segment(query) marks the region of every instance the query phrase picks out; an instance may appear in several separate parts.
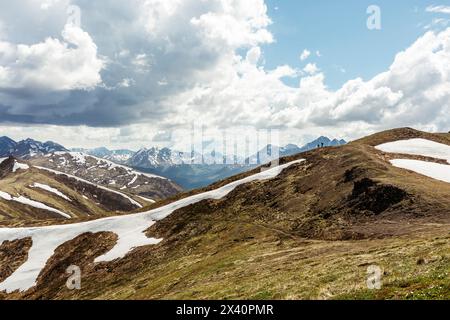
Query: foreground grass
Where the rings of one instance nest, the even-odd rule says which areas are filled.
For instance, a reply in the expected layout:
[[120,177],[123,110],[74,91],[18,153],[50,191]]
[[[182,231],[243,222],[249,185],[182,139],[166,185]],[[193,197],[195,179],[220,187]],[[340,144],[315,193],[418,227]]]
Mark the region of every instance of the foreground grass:
[[[423,235],[412,239],[410,237],[387,239],[340,242],[322,241],[296,241],[289,239],[281,241],[273,239],[268,235],[264,242],[244,241],[219,251],[214,251],[216,238],[212,237],[210,242],[202,240],[201,253],[171,260],[168,264],[158,265],[140,272],[100,296],[100,298],[127,299],[330,299],[450,299],[450,234],[444,232],[441,236]],[[367,267],[375,264],[383,269],[382,290],[367,290]]]

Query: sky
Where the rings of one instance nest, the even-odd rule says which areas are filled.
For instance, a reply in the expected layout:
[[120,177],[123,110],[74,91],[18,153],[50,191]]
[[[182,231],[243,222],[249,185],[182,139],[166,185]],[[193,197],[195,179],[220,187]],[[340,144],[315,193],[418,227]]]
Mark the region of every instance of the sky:
[[279,130],[279,144],[301,144],[321,135],[349,140],[382,130],[407,126],[430,131],[450,131],[450,0],[377,0],[308,1],[286,0],[101,0],[20,0],[0,3],[0,134],[18,140],[30,137],[39,140],[52,140],[69,147],[100,147],[138,149],[143,147],[164,146],[187,150],[189,131],[192,126],[201,126],[208,136],[225,130],[237,135],[243,127],[253,130]]

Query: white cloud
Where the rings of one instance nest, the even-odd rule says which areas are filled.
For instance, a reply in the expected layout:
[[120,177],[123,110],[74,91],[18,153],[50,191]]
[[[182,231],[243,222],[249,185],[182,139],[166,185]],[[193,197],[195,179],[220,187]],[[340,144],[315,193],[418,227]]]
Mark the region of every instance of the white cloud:
[[60,2],[60,0],[37,0],[41,2],[40,7],[43,10],[47,10],[56,4]]
[[136,67],[136,71],[140,73],[145,73],[149,71],[151,67],[151,64],[149,58],[146,53],[140,53],[142,54],[137,54],[132,61],[132,64]]
[[224,0],[220,2],[222,9],[218,12],[207,12],[191,19],[192,24],[202,30],[203,35],[208,40],[221,43],[221,45],[226,44],[234,48],[251,45],[254,46],[261,43],[270,43],[274,40],[272,34],[266,29],[272,22],[266,14],[267,8],[264,1],[254,0],[243,1],[235,0]]
[[130,78],[126,78],[124,79],[120,82],[118,86],[120,87],[127,88],[128,88],[135,84],[135,80]]
[[440,6],[428,6],[426,9],[427,12],[437,13],[450,14],[450,6],[438,5]]
[[[271,23],[264,0],[218,0],[202,1],[200,6],[198,0],[137,0],[122,2],[111,0],[97,1],[67,0],[54,1],[25,0],[25,4],[0,3],[0,20],[14,26],[7,35],[8,44],[22,43],[27,46],[43,43],[47,46],[47,39],[52,39],[52,52],[65,49],[63,57],[70,56],[63,64],[67,68],[86,66],[76,73],[72,69],[63,71],[67,79],[56,78],[29,80],[29,70],[25,68],[16,68],[15,72],[1,64],[0,76],[3,85],[14,85],[23,89],[13,94],[9,91],[0,92],[4,108],[0,108],[0,116],[5,120],[56,124],[117,126],[146,121],[157,121],[176,113],[177,106],[166,103],[171,97],[215,81],[216,75],[230,69],[238,59],[237,50],[251,49],[248,58],[256,63],[261,54],[260,45],[272,42],[274,38],[268,29]],[[85,59],[83,47],[77,47],[65,40],[58,40],[67,16],[68,5],[80,6],[82,27],[92,42],[90,59]],[[52,71],[59,74],[58,61],[52,61],[48,64],[44,57],[52,57],[47,51],[40,59],[36,59],[34,77],[48,73],[49,65],[54,65]],[[64,96],[58,93],[52,94],[52,90],[94,88],[91,92],[84,94],[70,92]],[[100,72],[90,73],[80,81],[78,74],[89,71],[99,71],[98,64],[92,63],[100,60],[104,62]],[[47,92],[37,97],[32,86],[41,84]],[[135,83],[126,90],[119,89],[128,86],[122,79],[134,79]],[[13,81],[14,74],[21,81]],[[42,11],[41,3],[48,9]]]
[[303,71],[311,75],[315,74],[320,71],[320,70],[315,63],[309,63],[304,67]]
[[194,119],[203,119],[205,123],[218,126],[253,125],[264,127],[279,126],[287,128],[305,128],[322,127],[331,129],[346,124],[349,128],[357,126],[359,131],[367,131],[402,126],[431,127],[447,131],[450,126],[450,118],[442,115],[450,111],[450,29],[442,32],[428,32],[405,51],[399,53],[389,69],[368,81],[357,79],[349,81],[336,91],[330,91],[325,84],[325,77],[312,63],[307,69],[311,75],[301,78],[299,89],[288,87],[280,80],[284,76],[293,76],[297,73],[287,66],[282,73],[279,69],[267,71],[240,60],[227,68],[217,69],[224,72],[215,74],[218,80],[212,82],[206,87],[199,87],[180,96],[172,102],[183,106],[184,114],[192,114]]
[[97,48],[88,33],[73,25],[67,24],[61,34],[63,41],[49,37],[43,42],[31,45],[15,44],[5,41],[0,42],[0,88],[31,88],[55,91],[81,89],[92,89],[101,83],[100,71],[104,68],[104,63],[97,55]]
[[309,58],[311,54],[311,53],[308,49],[304,49],[300,56],[300,60],[303,61]]
[[259,61],[261,57],[261,51],[260,47],[254,47],[248,51],[246,56],[246,60],[248,63],[256,65]]
[[431,23],[428,24],[423,27],[425,30],[429,30],[435,28],[435,27],[440,28],[445,28],[449,25],[450,21],[450,19],[437,18],[433,18],[435,19],[432,19]]

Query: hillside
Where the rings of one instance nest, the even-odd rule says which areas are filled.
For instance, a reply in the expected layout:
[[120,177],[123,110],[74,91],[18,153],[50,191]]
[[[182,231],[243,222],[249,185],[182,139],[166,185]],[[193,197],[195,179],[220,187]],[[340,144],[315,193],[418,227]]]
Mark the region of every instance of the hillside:
[[172,196],[182,191],[181,187],[166,178],[156,175],[140,172],[132,169],[126,166],[117,164],[108,160],[91,156],[78,152],[55,152],[43,156],[33,157],[30,161],[33,165],[63,172],[86,180],[92,183],[119,190],[142,197],[148,202],[152,202]]
[[138,198],[134,199],[125,193],[112,189],[97,186],[87,181],[74,177],[34,167],[29,163],[11,157],[0,159],[0,225],[18,225],[66,223],[86,219],[90,219],[126,213],[140,208],[151,202]]
[[[411,129],[398,129],[380,133],[339,147],[321,148],[281,159],[282,168],[262,172],[258,169],[222,181],[203,189],[181,194],[144,209],[140,214],[104,221],[100,220],[71,226],[67,234],[61,236],[58,230],[36,229],[23,231],[19,237],[15,229],[0,229],[1,252],[0,259],[0,289],[9,289],[2,297],[36,299],[48,298],[167,299],[245,299],[333,299],[337,298],[412,299],[450,299],[450,182],[445,178],[450,166],[450,135],[425,133]],[[29,269],[35,258],[27,255],[30,239],[37,240],[32,246],[44,246],[49,258],[36,275],[37,286],[33,286]],[[82,290],[70,291],[65,288],[65,268],[74,264],[82,267]],[[367,267],[371,265],[379,265],[383,271],[383,285],[381,290],[367,290]],[[39,236],[54,233],[51,243]],[[442,176],[432,178],[437,165]],[[406,161],[413,161],[414,166],[404,169]],[[10,292],[22,287],[23,292]],[[143,230],[149,238],[142,237]]]

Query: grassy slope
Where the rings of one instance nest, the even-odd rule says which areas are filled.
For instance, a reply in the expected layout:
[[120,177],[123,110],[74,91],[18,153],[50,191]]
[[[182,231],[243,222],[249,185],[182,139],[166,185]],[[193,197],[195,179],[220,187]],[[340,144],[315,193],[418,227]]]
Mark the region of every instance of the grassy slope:
[[[255,182],[238,188],[225,199],[217,201],[205,201],[178,211],[149,230],[149,235],[165,238],[159,245],[138,248],[122,260],[106,264],[93,265],[94,257],[113,245],[115,239],[97,234],[95,244],[80,247],[78,238],[61,250],[63,256],[50,262],[38,280],[38,287],[23,295],[13,294],[4,298],[46,298],[169,299],[181,298],[186,299],[338,299],[366,298],[371,299],[450,299],[450,185],[389,166],[384,155],[367,145],[395,140],[395,136],[414,137],[409,129],[370,137],[341,148],[329,148],[309,152],[296,157],[307,158],[306,164],[293,166],[282,173],[279,178],[264,182]],[[355,205],[354,199],[350,200],[355,181],[368,177],[381,186],[378,190],[385,191],[384,186],[389,185],[405,191],[409,195],[378,215]],[[82,291],[68,291],[65,287],[64,269],[71,264],[81,265],[83,272]],[[366,290],[367,267],[372,264],[379,265],[384,271],[382,290]],[[367,203],[371,198],[356,198],[358,205]],[[448,135],[430,136],[435,140],[448,139]],[[219,183],[215,187],[243,176]]]

